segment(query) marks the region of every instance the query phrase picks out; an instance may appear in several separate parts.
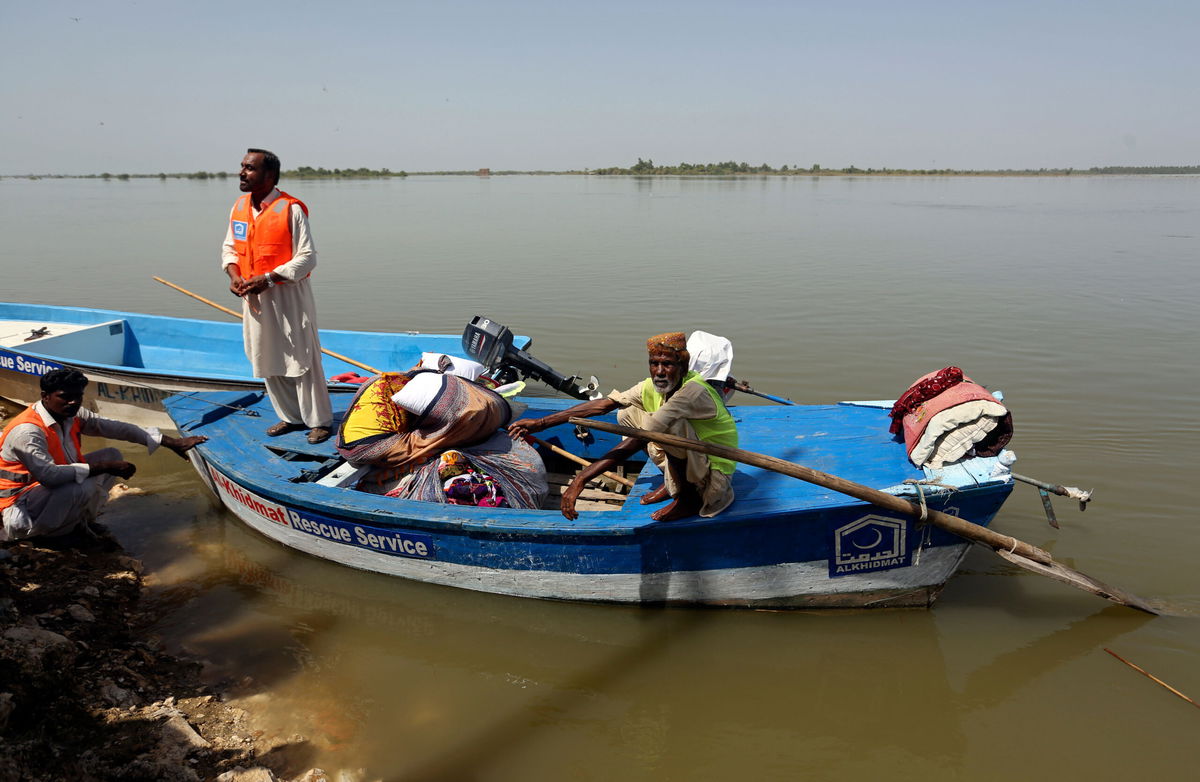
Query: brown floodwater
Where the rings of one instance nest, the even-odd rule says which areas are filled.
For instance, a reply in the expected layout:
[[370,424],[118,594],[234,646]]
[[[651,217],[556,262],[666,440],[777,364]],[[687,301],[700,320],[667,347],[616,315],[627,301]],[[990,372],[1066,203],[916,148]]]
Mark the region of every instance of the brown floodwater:
[[[1193,475],[1200,451],[1194,402],[1200,383],[1200,177],[658,179],[562,177],[413,177],[389,182],[284,182],[310,206],[319,259],[315,288],[324,328],[458,332],[474,314],[485,314],[535,338],[532,353],[563,372],[598,375],[607,389],[644,378],[644,338],[662,331],[703,329],[734,340],[736,374],[766,392],[804,402],[892,398],[920,374],[952,364],[1005,396],[1014,416],[1017,472],[1096,491],[1087,512],[1055,499],[1061,530],[1048,527],[1036,491],[1019,485],[993,525],[1100,579],[1173,606],[1180,616],[1148,617],[1013,567],[986,551],[973,550],[932,611],[764,612],[593,606],[497,597],[363,573],[294,553],[251,532],[216,506],[187,464],[168,453],[130,455],[142,467],[131,483],[146,491],[112,503],[105,518],[125,544],[144,559],[167,642],[207,658],[213,678],[252,678],[260,705],[282,729],[311,737],[317,765],[388,779],[956,779],[1191,777],[1198,709],[1104,653],[1111,649],[1184,693],[1200,700],[1200,549]],[[152,281],[154,273],[228,305],[217,254],[235,184],[215,181],[0,180],[0,222],[6,299],[221,318]],[[43,239],[67,214],[75,230]]]

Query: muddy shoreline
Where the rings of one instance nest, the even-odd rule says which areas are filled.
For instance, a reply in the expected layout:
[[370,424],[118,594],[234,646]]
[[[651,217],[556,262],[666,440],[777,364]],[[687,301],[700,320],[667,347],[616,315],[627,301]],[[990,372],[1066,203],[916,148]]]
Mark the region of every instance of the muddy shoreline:
[[112,538],[72,535],[58,541],[25,541],[0,544],[0,782],[48,782],[60,780],[162,780],[169,782],[256,780],[362,780],[362,773],[341,772],[334,776],[312,766],[314,747],[305,735],[279,735],[258,716],[232,703],[257,693],[253,680],[206,682],[201,675],[203,661],[168,653],[149,629],[157,618],[152,602],[144,597],[141,562],[127,555]]

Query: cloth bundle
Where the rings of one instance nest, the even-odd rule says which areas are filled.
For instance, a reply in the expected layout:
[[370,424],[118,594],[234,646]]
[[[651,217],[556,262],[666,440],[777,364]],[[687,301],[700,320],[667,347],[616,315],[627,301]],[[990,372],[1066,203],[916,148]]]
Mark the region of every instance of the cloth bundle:
[[[492,506],[528,509],[539,508],[549,492],[544,463],[535,449],[523,441],[513,441],[505,431],[498,431],[486,441],[474,446],[456,448],[486,487],[489,480],[495,487],[495,497],[503,499],[504,504]],[[451,503],[445,480],[440,475],[441,458],[426,462],[390,485],[381,486],[373,492],[399,498],[441,503]],[[370,491],[374,488],[360,483],[359,488]],[[464,491],[469,487],[455,488],[455,492]],[[474,496],[475,489],[470,486],[470,493]]]
[[[337,450],[350,463],[371,468],[356,486],[359,490],[405,499],[444,503],[449,501],[439,467],[446,451],[457,451],[466,459],[488,492],[480,496],[497,503],[501,497],[506,504],[493,507],[539,508],[548,492],[545,467],[537,451],[523,441],[513,441],[503,429],[512,418],[512,405],[495,392],[457,376],[427,370],[380,376],[358,392],[339,431]],[[364,419],[370,426],[351,427],[352,420]],[[369,435],[352,440],[352,434],[370,431]],[[467,487],[455,487],[457,493]]]
[[972,452],[981,456],[995,456],[1008,443],[1012,435],[1012,414],[986,389],[972,381],[957,367],[948,367],[921,377],[900,397],[891,410],[893,434],[903,433],[909,458],[918,467],[929,466],[935,468],[957,461]]
[[447,504],[479,506],[484,507],[508,507],[507,501],[501,492],[499,485],[491,476],[477,471],[462,452],[455,450],[448,450],[440,456],[438,466],[438,476],[442,480]]

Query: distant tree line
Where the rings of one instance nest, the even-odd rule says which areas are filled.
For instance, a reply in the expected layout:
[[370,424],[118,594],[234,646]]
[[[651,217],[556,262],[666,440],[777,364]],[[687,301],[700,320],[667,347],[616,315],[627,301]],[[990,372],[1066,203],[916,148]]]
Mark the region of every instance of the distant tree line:
[[[84,175],[77,178],[100,178],[105,180],[116,179],[121,180],[155,178],[163,180],[170,178],[177,179],[205,180],[210,178],[219,179],[225,179],[232,175],[227,172],[217,172],[213,173],[202,171],[187,173],[166,173],[160,172],[156,174],[133,174],[123,173],[115,175],[107,172],[97,175]],[[71,177],[47,177],[51,178],[73,178]]]
[[766,163],[755,166],[745,162],[729,161],[717,163],[685,163],[661,166],[648,159],[644,160],[639,157],[636,164],[627,168],[613,167],[594,169],[584,172],[599,175],[737,175],[753,174],[792,175],[939,175],[943,176],[962,175],[1033,175],[1064,176],[1076,173],[1103,174],[1200,174],[1200,166],[1093,167],[1082,172],[1072,168],[1005,169],[995,170],[869,168],[863,169],[852,165],[842,168],[825,168],[816,163],[808,167],[786,164],[777,169]]
[[[752,165],[745,162],[729,161],[714,163],[683,163],[667,166],[656,165],[652,160],[638,158],[634,166],[562,171],[536,170],[532,171],[479,169],[413,172],[417,175],[525,175],[587,174],[598,175],[664,175],[695,176],[775,175],[834,176],[856,175],[893,176],[931,175],[944,176],[969,175],[984,176],[1068,176],[1073,174],[1112,175],[1200,174],[1200,165],[1185,166],[1110,166],[1085,169],[1063,168],[1016,169],[933,169],[859,168],[853,165],[842,168],[825,168],[818,164],[807,166],[785,164],[777,169],[768,164]],[[132,179],[186,179],[190,180],[225,179],[236,175],[228,172],[197,171],[189,173],[121,174],[56,175],[52,174],[0,175],[0,178],[49,179],[83,178],[126,181]],[[402,177],[410,176],[406,171],[393,172],[386,168],[329,169],[321,167],[302,166],[282,173],[281,179],[356,179]]]
[[1195,174],[1200,173],[1200,166],[1114,166],[1110,167],[1095,167],[1088,169],[1088,173],[1101,174]]
[[[371,178],[402,177],[409,176],[405,171],[393,172],[386,168],[375,170],[366,168],[348,169],[331,169],[303,166],[293,170],[286,170],[281,173],[281,179],[348,178]],[[187,173],[131,174],[127,173],[114,174],[107,172],[99,174],[77,175],[28,175],[23,178],[36,179],[73,178],[115,180],[123,181],[133,179],[186,179],[191,180],[226,179],[236,175],[226,171],[214,172],[199,171]]]
[[408,175],[405,171],[393,172],[386,168],[375,170],[362,167],[355,169],[327,169],[323,167],[314,168],[307,166],[301,166],[294,170],[283,172],[281,178],[313,179],[318,178],[352,178],[356,179],[371,178],[404,177]]

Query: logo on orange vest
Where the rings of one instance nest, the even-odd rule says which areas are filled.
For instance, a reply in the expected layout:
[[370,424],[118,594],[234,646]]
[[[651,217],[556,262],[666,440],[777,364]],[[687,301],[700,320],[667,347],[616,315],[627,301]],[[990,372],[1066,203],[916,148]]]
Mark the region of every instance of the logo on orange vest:
[[248,224],[246,221],[232,220],[232,229],[233,237],[238,240],[246,240],[248,235]]
[[829,576],[834,577],[909,566],[910,554],[907,544],[907,521],[875,515],[868,515],[834,530],[834,555],[829,564]]

